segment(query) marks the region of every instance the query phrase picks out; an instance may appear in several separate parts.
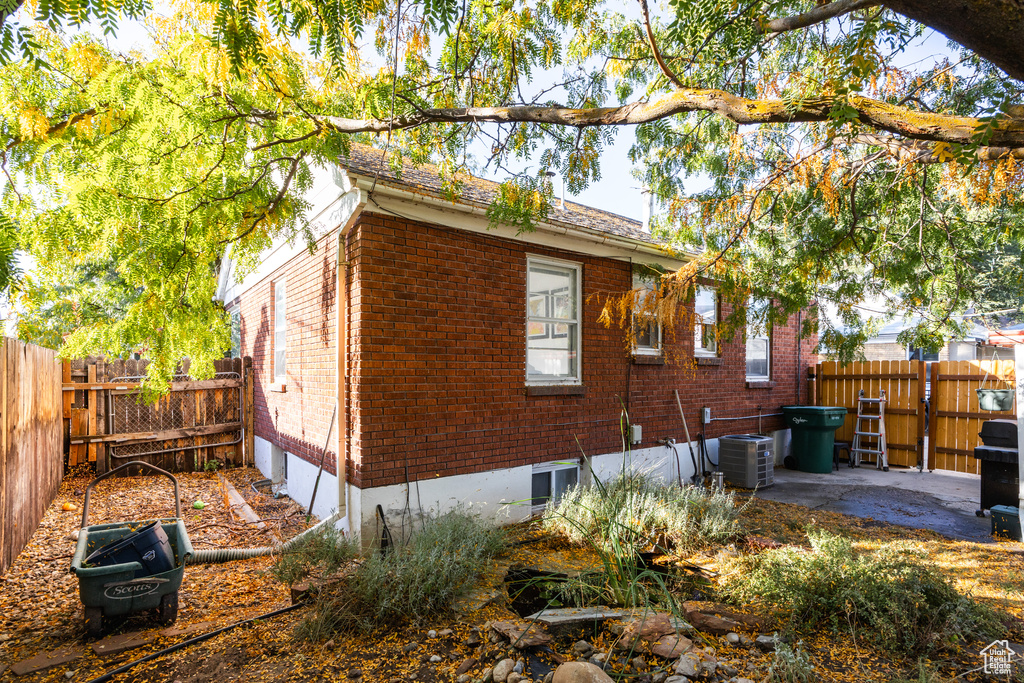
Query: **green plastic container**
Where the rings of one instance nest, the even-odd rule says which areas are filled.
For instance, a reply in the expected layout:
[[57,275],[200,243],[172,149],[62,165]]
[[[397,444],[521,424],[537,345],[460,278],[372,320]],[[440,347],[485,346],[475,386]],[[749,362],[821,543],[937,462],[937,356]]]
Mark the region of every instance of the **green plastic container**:
[[1021,527],[1018,508],[1010,506],[997,505],[990,508],[991,520],[991,534],[995,537],[1007,538],[1013,540],[1022,540]]
[[835,430],[844,425],[847,409],[843,407],[817,406],[783,406],[784,420],[792,431],[792,453],[796,460],[798,470],[813,473],[831,473],[833,466],[833,450]]

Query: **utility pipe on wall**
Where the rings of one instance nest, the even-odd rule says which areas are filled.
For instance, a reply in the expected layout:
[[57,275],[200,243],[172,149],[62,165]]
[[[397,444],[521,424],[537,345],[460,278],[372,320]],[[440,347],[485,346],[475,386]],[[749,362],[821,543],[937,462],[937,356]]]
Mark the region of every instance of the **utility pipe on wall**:
[[349,190],[341,197],[340,213],[345,217],[338,229],[336,279],[336,391],[338,430],[337,445],[338,510],[335,518],[348,520],[348,533],[352,534],[355,526],[348,509],[347,461],[349,457],[350,424],[347,397],[349,334],[348,322],[350,298],[348,281],[349,269],[347,258],[347,237],[368,201],[368,196],[365,191],[347,184],[342,187]]

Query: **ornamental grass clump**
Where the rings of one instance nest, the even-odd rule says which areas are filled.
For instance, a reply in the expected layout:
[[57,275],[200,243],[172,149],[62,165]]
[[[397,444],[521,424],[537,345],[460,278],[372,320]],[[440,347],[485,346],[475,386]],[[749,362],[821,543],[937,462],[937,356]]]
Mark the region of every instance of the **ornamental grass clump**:
[[602,604],[636,607],[656,605],[676,611],[673,585],[679,580],[647,568],[641,560],[641,552],[678,553],[723,542],[735,535],[739,510],[732,495],[693,487],[681,488],[663,483],[649,475],[635,472],[624,465],[622,474],[606,485],[597,480],[593,487],[577,486],[566,492],[557,504],[548,504],[541,523],[547,531],[559,535],[574,544],[591,547],[601,560],[602,569],[564,582],[559,591],[560,600],[575,605]]
[[868,637],[880,648],[911,655],[922,655],[957,643],[982,638],[991,640],[998,632],[998,622],[993,610],[957,592],[950,582],[933,566],[929,565],[924,554],[906,545],[898,544],[870,553],[857,553],[849,540],[820,530],[808,532],[811,549],[781,548],[740,559],[724,579],[721,588],[726,595],[745,604],[763,603],[788,616],[789,630],[794,631],[827,627],[836,632]]
[[543,515],[543,527],[578,545],[592,545],[605,552],[620,552],[631,556],[654,545],[662,550],[692,550],[726,542],[735,536],[740,510],[733,494],[708,490],[696,487],[681,487],[667,484],[647,474],[626,471],[607,484],[597,481],[593,487],[577,486],[566,492],[557,504],[549,504]]
[[[462,510],[455,510],[424,521],[421,529],[404,545],[391,546],[385,553],[371,548],[349,564],[339,580],[328,582],[318,594],[313,612],[300,626],[300,634],[311,639],[323,639],[342,629],[354,629],[367,632],[386,626],[416,621],[449,610],[455,600],[471,588],[490,560],[507,546],[502,530]],[[312,567],[325,568],[314,560],[291,560],[293,566],[305,566],[308,576]],[[283,566],[279,574],[293,580],[302,573]],[[314,544],[308,547],[313,550],[318,546]],[[304,549],[297,551],[301,558]]]

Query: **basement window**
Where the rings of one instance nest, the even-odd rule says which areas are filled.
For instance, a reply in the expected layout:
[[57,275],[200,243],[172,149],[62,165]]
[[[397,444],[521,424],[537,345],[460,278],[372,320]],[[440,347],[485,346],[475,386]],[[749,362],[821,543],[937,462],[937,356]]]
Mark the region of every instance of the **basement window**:
[[565,461],[533,465],[531,504],[534,512],[541,512],[549,502],[558,503],[566,492],[577,484],[579,480],[579,464]]

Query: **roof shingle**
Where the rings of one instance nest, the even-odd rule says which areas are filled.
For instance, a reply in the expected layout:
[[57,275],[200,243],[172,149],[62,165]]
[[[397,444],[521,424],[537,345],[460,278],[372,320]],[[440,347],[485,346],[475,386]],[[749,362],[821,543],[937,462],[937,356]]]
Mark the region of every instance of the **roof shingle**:
[[[403,163],[399,177],[385,158],[383,150],[355,143],[351,145],[350,154],[341,161],[342,165],[353,173],[370,178],[376,177],[378,183],[411,190],[438,198],[447,199],[438,168],[435,164],[413,165],[407,161]],[[564,208],[554,207],[545,219],[549,223],[580,227],[654,245],[663,245],[643,229],[641,222],[610,212],[567,201]],[[458,178],[462,185],[462,193],[456,203],[486,207],[492,203],[499,187],[498,183],[462,173]]]

